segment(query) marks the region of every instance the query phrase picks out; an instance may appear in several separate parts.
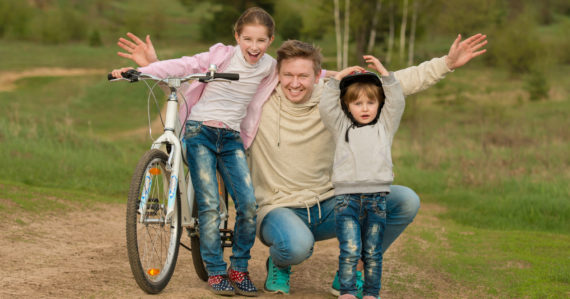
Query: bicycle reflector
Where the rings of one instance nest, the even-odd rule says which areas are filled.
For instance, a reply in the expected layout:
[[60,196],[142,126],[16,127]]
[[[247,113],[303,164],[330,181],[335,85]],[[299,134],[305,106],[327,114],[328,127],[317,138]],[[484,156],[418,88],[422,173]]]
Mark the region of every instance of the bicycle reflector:
[[149,274],[151,276],[155,276],[159,274],[160,272],[160,270],[156,268],[151,268],[147,270],[147,274]]
[[150,168],[149,170],[150,174],[154,175],[158,175],[161,174],[161,170],[159,168],[153,167],[155,168]]

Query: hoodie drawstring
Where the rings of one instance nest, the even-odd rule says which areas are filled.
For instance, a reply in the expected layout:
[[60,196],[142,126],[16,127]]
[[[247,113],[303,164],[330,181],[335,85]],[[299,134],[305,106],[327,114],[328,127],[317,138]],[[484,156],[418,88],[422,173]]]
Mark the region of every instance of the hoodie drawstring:
[[278,96],[279,107],[278,111],[277,122],[277,146],[279,149],[280,145],[280,134],[281,126],[280,128],[281,110],[281,98],[282,97]]
[[[322,213],[320,205],[320,201],[319,201],[318,197],[315,196],[314,199],[318,208],[318,219],[319,221],[322,217]],[[307,201],[302,202],[304,203],[307,211],[307,214],[308,224],[311,224],[311,215],[310,208],[307,202]]]

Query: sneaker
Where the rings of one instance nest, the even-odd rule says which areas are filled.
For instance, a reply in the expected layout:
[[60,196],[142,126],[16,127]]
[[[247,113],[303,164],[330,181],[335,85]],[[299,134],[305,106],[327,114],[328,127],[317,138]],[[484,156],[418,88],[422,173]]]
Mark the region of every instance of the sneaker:
[[227,276],[223,275],[215,275],[213,276],[209,276],[208,281],[211,290],[214,294],[221,295],[231,296],[235,295],[235,290],[234,288],[228,279]]
[[288,295],[290,291],[290,286],[289,282],[290,278],[291,268],[289,265],[286,269],[281,269],[276,266],[273,262],[271,257],[269,257],[266,262],[267,275],[264,287],[265,291],[273,293],[280,293]]
[[[356,297],[359,299],[362,299],[363,295],[363,287],[364,283],[363,276],[362,272],[358,271],[357,272],[356,283],[357,289],[357,293]],[[337,271],[334,278],[331,289],[330,288],[330,293],[337,297],[340,296],[340,284],[338,276],[338,271]]]
[[249,272],[242,272],[236,271],[230,268],[228,271],[229,279],[231,283],[235,289],[236,293],[240,295],[253,297],[258,295],[258,291],[257,289],[251,280],[249,276]]

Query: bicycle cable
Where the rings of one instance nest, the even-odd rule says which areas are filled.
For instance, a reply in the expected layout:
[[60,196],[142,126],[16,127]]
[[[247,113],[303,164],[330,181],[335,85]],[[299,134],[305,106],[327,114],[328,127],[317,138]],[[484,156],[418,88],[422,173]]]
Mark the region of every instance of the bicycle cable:
[[148,121],[149,135],[150,139],[154,142],[155,140],[152,135],[152,127],[150,111],[150,103],[151,95],[154,100],[159,116],[163,129],[164,127],[164,120],[163,120],[160,108],[158,104],[157,98],[154,92],[154,88],[159,84],[159,81],[153,81],[155,82],[152,86],[146,81],[148,80],[140,80],[143,81],[149,90],[148,96],[147,99],[147,117]]

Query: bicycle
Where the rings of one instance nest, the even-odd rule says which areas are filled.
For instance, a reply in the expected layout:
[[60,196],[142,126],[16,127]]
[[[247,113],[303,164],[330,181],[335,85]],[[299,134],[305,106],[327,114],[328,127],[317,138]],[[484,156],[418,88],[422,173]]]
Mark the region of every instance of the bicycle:
[[[140,288],[147,293],[154,294],[161,292],[167,285],[174,271],[180,246],[191,251],[194,268],[200,279],[207,282],[208,276],[200,252],[200,235],[197,206],[189,173],[185,169],[185,149],[180,142],[182,129],[178,114],[178,97],[177,92],[183,83],[196,80],[205,83],[217,80],[239,80],[239,74],[227,73],[218,73],[215,65],[211,65],[207,73],[191,74],[182,78],[160,78],[132,70],[122,73],[123,78],[113,78],[111,74],[107,75],[110,81],[123,80],[134,82],[141,80],[150,80],[167,85],[170,92],[168,99],[163,134],[152,143],[151,147],[138,162],[131,180],[127,203],[126,224],[127,247],[130,266],[135,279]],[[228,229],[228,193],[219,174],[217,176],[220,200],[220,236],[222,249],[233,246],[233,230]],[[190,239],[190,247],[180,242],[182,228],[186,228]],[[153,88],[147,84],[151,93]]]

